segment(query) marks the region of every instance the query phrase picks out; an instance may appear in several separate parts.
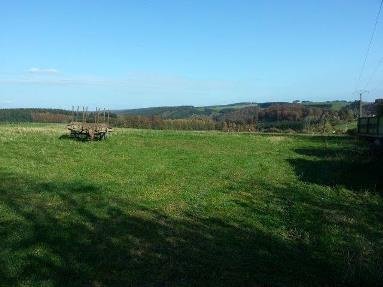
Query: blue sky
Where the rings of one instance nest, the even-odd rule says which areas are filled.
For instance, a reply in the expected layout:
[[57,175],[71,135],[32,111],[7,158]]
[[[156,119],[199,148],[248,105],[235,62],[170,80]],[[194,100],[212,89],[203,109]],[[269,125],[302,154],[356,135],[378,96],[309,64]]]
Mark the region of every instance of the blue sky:
[[361,80],[358,84],[359,74],[380,2],[379,0],[264,1],[224,0],[175,0],[99,1],[95,0],[33,1],[3,0],[0,4],[0,108],[15,107],[40,107],[69,108],[73,105],[86,105],[90,107],[129,108],[168,105],[206,105],[248,101],[252,102],[306,100],[319,101],[337,99],[353,100],[355,88],[368,88],[370,92],[365,99],[370,100],[383,96],[383,64],[378,65],[383,56],[383,15],[381,15],[374,42]]

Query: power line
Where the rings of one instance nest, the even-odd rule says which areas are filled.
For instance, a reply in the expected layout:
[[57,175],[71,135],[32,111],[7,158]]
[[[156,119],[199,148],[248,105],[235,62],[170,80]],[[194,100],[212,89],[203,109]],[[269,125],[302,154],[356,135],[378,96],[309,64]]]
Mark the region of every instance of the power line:
[[374,25],[370,38],[368,46],[364,59],[358,79],[357,83],[357,87],[359,87],[362,76],[364,72],[367,61],[372,45],[377,27],[379,20],[383,4],[383,0],[381,0],[379,8],[375,21]]
[[375,76],[375,75],[378,71],[380,67],[380,66],[383,62],[383,56],[378,62],[378,63],[368,79],[364,87],[364,89],[368,89],[367,88],[369,85],[371,81]]

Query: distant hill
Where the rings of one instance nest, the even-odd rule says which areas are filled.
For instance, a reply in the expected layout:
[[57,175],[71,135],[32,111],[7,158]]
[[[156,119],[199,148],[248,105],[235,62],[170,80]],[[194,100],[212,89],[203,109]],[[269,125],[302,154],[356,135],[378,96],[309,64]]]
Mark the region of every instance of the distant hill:
[[208,117],[216,115],[223,112],[230,112],[234,110],[239,109],[246,107],[253,106],[257,106],[257,103],[245,102],[240,102],[242,103],[237,103],[225,105],[217,105],[201,107],[189,106],[180,106],[156,107],[133,109],[122,110],[118,110],[112,111],[119,115],[135,115],[151,117],[151,116],[155,116],[166,119],[180,119],[189,118],[195,116],[204,116]]
[[204,115],[208,116],[214,111],[207,109],[202,109],[191,106],[176,106],[172,107],[163,107],[141,108],[137,109],[119,110],[115,110],[114,113],[121,115],[133,115],[150,117],[155,116],[162,118],[175,119],[188,118],[194,115],[202,116]]
[[[246,102],[239,102],[241,103],[236,103],[224,105],[216,105],[199,107],[191,106],[174,106],[156,107],[132,109],[118,110],[112,111],[119,115],[131,115],[151,117],[156,116],[165,119],[184,119],[197,116],[216,117],[222,117],[223,115],[231,113],[241,109],[258,106],[263,109],[268,108],[274,105],[283,106],[288,106],[292,104],[288,102],[266,102],[262,103]],[[327,101],[323,102],[299,101],[295,101],[295,104],[299,104],[310,107],[315,107],[334,111],[338,111],[344,107],[351,104],[351,102],[343,101]]]
[[41,122],[39,121],[46,122],[44,121],[51,122],[63,122],[67,121],[72,117],[72,113],[70,111],[59,109],[54,109],[32,108],[20,108],[16,109],[0,109],[0,122],[32,122],[36,121]]
[[203,107],[200,107],[200,109],[202,109],[206,108],[211,109],[217,111],[219,111],[223,109],[227,109],[229,108],[233,109],[237,109],[250,106],[255,106],[259,105],[257,103],[249,102],[239,102],[241,103],[237,103],[222,105],[215,105]]
[[[16,108],[12,109],[0,109],[0,122],[16,123],[27,122],[40,122],[63,123],[67,123],[73,120],[75,116],[72,111],[68,110],[58,109],[36,108]],[[87,120],[94,120],[94,112],[90,111],[87,114]],[[117,118],[117,114],[111,113],[109,118]],[[79,112],[76,117],[79,120],[82,116],[82,112]]]
[[[261,103],[243,102],[224,105],[214,105],[201,107],[189,106],[157,107],[120,110],[113,111],[110,116],[113,125],[120,126],[142,128],[178,128],[182,125],[187,129],[218,129],[225,130],[229,129],[238,130],[264,129],[269,128],[301,130],[309,130],[313,127],[321,128],[327,123],[335,126],[355,120],[359,112],[359,102],[335,101],[318,102],[304,101],[296,101],[292,102],[265,102]],[[70,122],[74,116],[72,111],[47,109],[0,109],[0,122]],[[364,103],[363,108],[365,115],[372,115],[376,113],[373,103]],[[94,119],[94,112],[90,111],[87,116],[88,121]]]
[[332,110],[333,111],[338,111],[343,108],[351,104],[352,103],[347,101],[341,100],[337,100],[333,101],[316,102],[306,101],[302,101],[301,104],[308,106],[323,108],[328,108]]

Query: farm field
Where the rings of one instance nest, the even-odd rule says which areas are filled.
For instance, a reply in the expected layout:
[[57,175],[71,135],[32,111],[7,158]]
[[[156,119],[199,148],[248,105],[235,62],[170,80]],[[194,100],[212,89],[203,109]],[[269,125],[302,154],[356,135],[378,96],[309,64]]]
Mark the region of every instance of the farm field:
[[334,137],[299,135],[266,135],[211,132],[187,132],[117,129],[106,141],[81,143],[61,136],[67,132],[64,125],[25,124],[21,125],[0,125],[0,286],[251,286],[288,286],[383,285],[383,238],[382,161],[372,160],[365,145],[349,137]]

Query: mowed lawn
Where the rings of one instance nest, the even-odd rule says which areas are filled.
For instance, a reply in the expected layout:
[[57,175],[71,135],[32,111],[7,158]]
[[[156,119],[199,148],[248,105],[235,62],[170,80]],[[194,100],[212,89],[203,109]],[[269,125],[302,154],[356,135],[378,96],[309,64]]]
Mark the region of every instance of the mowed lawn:
[[0,125],[0,286],[292,286],[383,285],[383,223],[382,160],[373,160],[364,143],[359,143],[352,138],[293,135],[266,135],[208,132],[185,132],[118,129],[104,142],[79,142],[60,136],[67,132],[64,125]]

